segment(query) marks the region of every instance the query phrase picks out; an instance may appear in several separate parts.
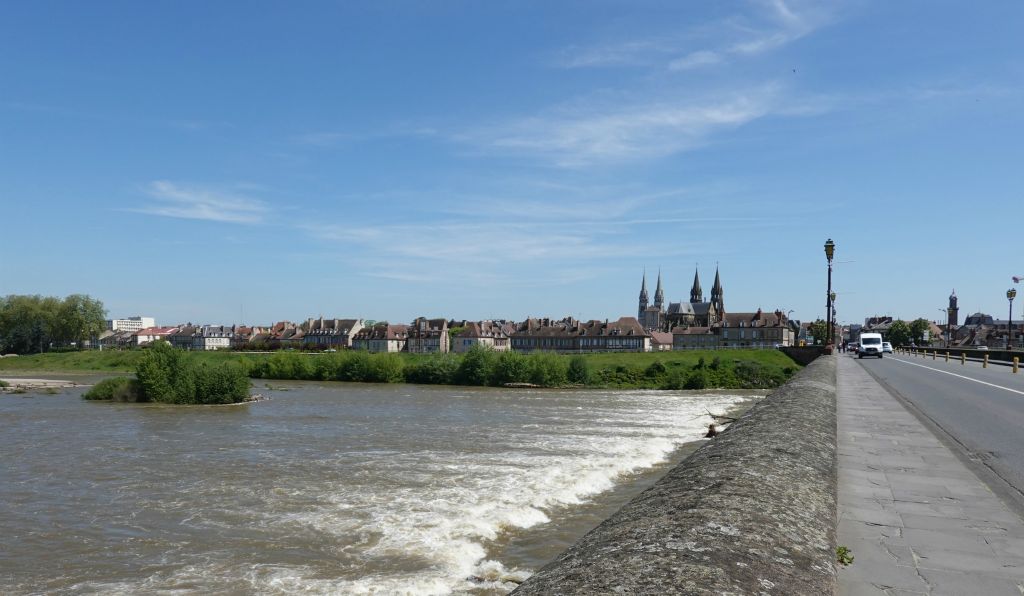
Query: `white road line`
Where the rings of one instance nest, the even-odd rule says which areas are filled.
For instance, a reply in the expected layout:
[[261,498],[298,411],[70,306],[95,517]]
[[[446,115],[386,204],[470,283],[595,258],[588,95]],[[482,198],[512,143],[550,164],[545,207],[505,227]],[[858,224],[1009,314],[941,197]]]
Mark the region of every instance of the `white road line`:
[[935,368],[911,362],[897,358],[893,358],[890,360],[920,367],[974,382],[992,387],[1001,389],[1022,395],[1024,395],[1024,391],[1014,389],[979,380],[966,376]]

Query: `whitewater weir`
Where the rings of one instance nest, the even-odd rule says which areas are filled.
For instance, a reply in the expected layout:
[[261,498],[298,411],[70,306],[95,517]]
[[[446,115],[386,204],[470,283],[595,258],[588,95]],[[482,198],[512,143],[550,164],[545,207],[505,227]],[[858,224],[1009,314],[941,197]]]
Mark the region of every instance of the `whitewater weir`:
[[754,406],[727,430],[702,447],[515,590],[516,595],[583,594],[832,594],[837,583],[834,560],[837,492],[836,358],[818,358],[780,389]]

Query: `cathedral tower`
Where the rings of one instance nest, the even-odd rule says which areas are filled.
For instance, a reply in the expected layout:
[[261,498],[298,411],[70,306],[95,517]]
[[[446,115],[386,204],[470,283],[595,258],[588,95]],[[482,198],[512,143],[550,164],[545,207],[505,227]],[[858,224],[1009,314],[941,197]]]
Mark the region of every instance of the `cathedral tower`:
[[710,301],[715,304],[716,308],[720,314],[724,314],[724,303],[723,290],[720,281],[720,277],[718,268],[716,265],[716,273],[714,283],[711,292]]
[[703,292],[700,284],[699,277],[699,271],[695,271],[695,275],[693,285],[691,289],[690,300],[691,303],[703,303]]
[[654,302],[654,306],[660,310],[664,310],[664,293],[662,287],[661,275],[659,268],[658,276],[657,285]]
[[646,286],[646,274],[644,271],[642,285],[639,297],[638,320],[642,321],[649,302],[648,292]]

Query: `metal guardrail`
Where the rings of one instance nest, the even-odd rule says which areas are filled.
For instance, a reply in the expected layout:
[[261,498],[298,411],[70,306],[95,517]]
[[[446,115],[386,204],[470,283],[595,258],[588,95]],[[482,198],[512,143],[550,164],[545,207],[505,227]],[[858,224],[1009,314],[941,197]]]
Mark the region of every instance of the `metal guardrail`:
[[1020,369],[1020,362],[1024,352],[1013,350],[985,350],[958,348],[903,347],[895,348],[898,353],[938,360],[951,361],[959,360],[963,365],[968,361],[981,363],[986,368],[989,364],[1010,367],[1013,373],[1018,373]]

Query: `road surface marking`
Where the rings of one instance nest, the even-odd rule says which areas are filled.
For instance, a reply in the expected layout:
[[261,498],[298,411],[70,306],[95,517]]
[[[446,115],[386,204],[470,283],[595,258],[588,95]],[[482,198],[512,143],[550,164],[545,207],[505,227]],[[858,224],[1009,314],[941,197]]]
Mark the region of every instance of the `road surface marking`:
[[989,386],[1005,390],[1022,395],[1024,395],[1024,391],[1014,389],[979,380],[966,376],[935,368],[907,361],[897,358],[893,358],[890,360],[920,367],[967,380]]

